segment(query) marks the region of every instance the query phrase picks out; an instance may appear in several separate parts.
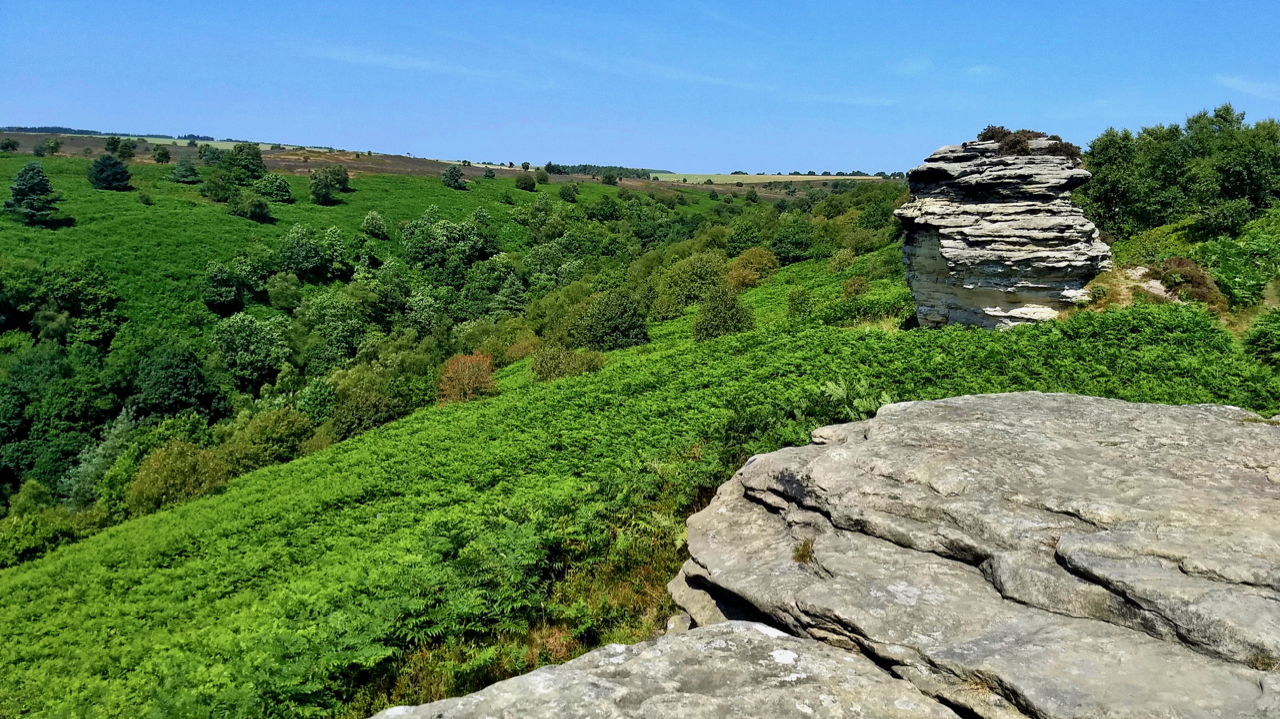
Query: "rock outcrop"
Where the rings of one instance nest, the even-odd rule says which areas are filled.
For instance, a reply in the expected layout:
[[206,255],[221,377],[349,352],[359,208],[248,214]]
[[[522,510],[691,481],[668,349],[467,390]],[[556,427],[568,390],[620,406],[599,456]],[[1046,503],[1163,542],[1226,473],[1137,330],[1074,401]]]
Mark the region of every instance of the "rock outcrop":
[[684,719],[726,717],[741,719],[775,719],[782,717],[905,719],[958,719],[954,713],[921,693],[910,683],[890,676],[862,655],[809,639],[795,638],[766,625],[731,621],[630,646],[608,645],[562,665],[544,667],[526,675],[498,683],[467,696],[414,707],[395,707],[381,712],[374,719]]
[[980,717],[1280,717],[1280,523],[1280,427],[1240,409],[1215,406],[1157,406],[1067,395],[1019,393],[889,405],[870,421],[818,429],[813,444],[753,458],[688,525],[691,559],[673,585],[699,601],[682,601],[695,621],[714,621],[711,603],[729,618],[744,605],[786,632],[864,653],[937,700]]
[[811,445],[753,457],[688,524],[690,559],[669,587],[682,609],[663,638],[629,647],[610,646],[461,698],[387,710],[377,718],[469,719],[487,717],[982,717],[986,719],[1280,718],[1280,426],[1232,407],[1146,405],[1068,395],[1017,393],[888,405],[869,421],[817,429]]
[[[1098,231],[1070,201],[1070,192],[1091,177],[1073,158],[1043,154],[1000,156],[997,141],[976,141],[940,149],[907,174],[913,199],[895,213],[906,229],[903,252],[907,280],[916,301],[918,320],[923,327],[956,323],[993,327],[1051,319],[1085,295],[1084,284],[1111,266],[1109,247],[1099,239]],[[1032,153],[1048,151],[1055,143],[1043,139],[1029,142]]]

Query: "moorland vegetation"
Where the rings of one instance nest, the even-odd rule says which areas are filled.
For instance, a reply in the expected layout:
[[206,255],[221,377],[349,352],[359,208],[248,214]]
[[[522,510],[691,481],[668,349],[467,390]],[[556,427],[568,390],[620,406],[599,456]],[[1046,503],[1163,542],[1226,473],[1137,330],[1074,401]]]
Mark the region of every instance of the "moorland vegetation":
[[[128,163],[134,193],[93,189],[87,159],[44,157],[42,171],[71,225],[48,226],[13,211],[0,224],[0,496],[0,715],[365,716],[390,703],[419,702],[461,692],[607,642],[648,637],[669,609],[662,586],[682,561],[682,520],[751,454],[805,441],[814,426],[866,417],[882,402],[1031,389],[1170,403],[1222,402],[1269,414],[1280,411],[1274,281],[1280,270],[1280,143],[1271,120],[1249,125],[1228,106],[1171,129],[1103,133],[1082,155],[1103,189],[1086,185],[1078,200],[1110,236],[1121,271],[1141,261],[1173,290],[1161,297],[1100,277],[1093,301],[1058,321],[1004,331],[911,329],[912,301],[902,277],[900,230],[891,211],[907,197],[901,183],[834,180],[774,203],[690,186],[651,194],[580,182],[570,198],[534,177],[462,179],[464,192],[439,177],[350,176],[339,168],[273,180],[252,152],[183,150],[174,166]],[[1148,153],[1196,132],[1180,153],[1195,198],[1154,216],[1141,208],[1158,166]],[[261,199],[267,218],[241,217],[233,199]],[[30,156],[0,156],[0,173],[26,174]]]

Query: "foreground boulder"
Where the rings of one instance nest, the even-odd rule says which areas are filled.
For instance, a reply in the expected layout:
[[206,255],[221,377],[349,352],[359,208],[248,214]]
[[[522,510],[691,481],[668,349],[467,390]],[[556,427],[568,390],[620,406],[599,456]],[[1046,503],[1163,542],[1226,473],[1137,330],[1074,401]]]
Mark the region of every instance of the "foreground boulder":
[[819,429],[812,445],[754,457],[688,525],[691,559],[673,583],[673,597],[701,624],[750,614],[794,635],[861,652],[939,701],[980,717],[1280,717],[1280,559],[1280,427],[1240,409],[1216,406],[1157,406],[1067,395],[1016,393],[889,405],[869,421]]
[[631,646],[610,645],[558,666],[548,666],[516,678],[500,682],[474,694],[415,707],[395,707],[382,712],[374,719],[595,719],[631,717],[650,719],[730,717],[741,719],[772,719],[799,716],[829,719],[863,717],[878,719],[956,719],[956,715],[906,682],[888,675],[864,656],[811,640],[796,638],[762,624],[732,621]]
[[917,304],[917,318],[922,326],[931,327],[954,323],[993,327],[1051,319],[1086,295],[1085,284],[1110,266],[1110,248],[1100,240],[1097,229],[1070,200],[1070,192],[1091,177],[1072,157],[1047,154],[1063,144],[1041,138],[1029,141],[1026,155],[1001,155],[1001,143],[976,141],[942,148],[907,173],[912,199],[895,213],[906,230],[903,249],[907,280]]

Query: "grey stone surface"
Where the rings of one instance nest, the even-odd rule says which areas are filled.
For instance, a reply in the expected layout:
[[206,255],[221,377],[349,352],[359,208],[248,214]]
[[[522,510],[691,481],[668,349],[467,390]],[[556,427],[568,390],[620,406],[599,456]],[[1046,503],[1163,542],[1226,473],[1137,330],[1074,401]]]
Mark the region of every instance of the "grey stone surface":
[[1280,427],[1233,407],[1143,405],[1067,395],[1016,393],[889,405],[869,421],[815,431],[815,444],[754,457],[689,524],[690,575],[698,575],[710,597],[746,602],[789,633],[865,652],[929,695],[983,717],[1280,717],[1280,674],[1270,671],[1280,660]]
[[682,719],[731,717],[739,719],[775,719],[781,717],[809,717],[825,719],[957,719],[954,713],[907,682],[892,676],[861,655],[811,640],[792,637],[766,625],[732,621],[630,646],[610,645],[561,665],[544,667],[526,675],[498,683],[467,696],[414,707],[393,707],[378,714],[374,719],[596,719],[615,718]]
[[[903,250],[907,281],[917,302],[917,316],[922,326],[938,326],[954,322],[993,327],[1051,319],[1085,295],[1084,285],[1100,272],[1110,268],[1110,251],[1091,222],[1070,201],[1070,192],[1091,177],[1071,158],[1042,155],[998,157],[996,142],[969,142],[940,149],[907,174],[913,198],[896,212],[906,231]],[[1049,147],[1048,140],[1031,141],[1033,152]]]

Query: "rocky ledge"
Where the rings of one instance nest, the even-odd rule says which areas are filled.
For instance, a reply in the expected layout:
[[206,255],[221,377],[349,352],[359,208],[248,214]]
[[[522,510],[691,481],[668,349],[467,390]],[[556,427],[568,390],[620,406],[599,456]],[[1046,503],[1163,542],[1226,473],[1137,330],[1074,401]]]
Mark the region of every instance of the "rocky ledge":
[[1051,319],[1084,296],[1086,282],[1110,266],[1110,248],[1100,240],[1098,231],[1070,201],[1070,193],[1091,177],[1074,158],[1044,154],[1056,144],[1049,140],[1030,140],[1031,155],[999,155],[1000,143],[976,141],[942,148],[907,174],[913,199],[896,212],[906,231],[903,250],[907,281],[915,297],[918,318],[923,327],[957,323],[994,327]]
[[673,583],[673,594],[700,624],[748,613],[794,635],[865,653],[888,672],[971,717],[1280,717],[1280,491],[1280,429],[1250,412],[1223,406],[1158,406],[1068,395],[1016,393],[889,405],[869,421],[819,429],[812,444],[753,458],[688,525],[691,559]]
[[1068,395],[1018,393],[888,405],[869,421],[819,429],[810,445],[753,457],[689,523],[690,560],[670,585],[671,594],[699,627],[630,647],[610,646],[463,697],[414,708],[392,708],[378,716],[453,719],[492,717],[957,717],[1061,719],[1065,718],[1280,718],[1280,426],[1234,407],[1145,405]]

